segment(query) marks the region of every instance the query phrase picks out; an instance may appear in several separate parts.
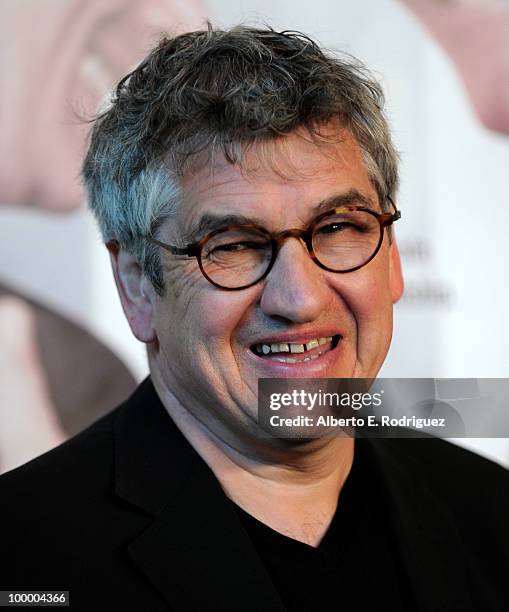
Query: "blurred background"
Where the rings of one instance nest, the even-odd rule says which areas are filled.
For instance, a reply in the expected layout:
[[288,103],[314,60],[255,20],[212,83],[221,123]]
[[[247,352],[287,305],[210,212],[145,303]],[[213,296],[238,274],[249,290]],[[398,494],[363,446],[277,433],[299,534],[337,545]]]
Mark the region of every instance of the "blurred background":
[[[85,204],[78,177],[88,127],[85,122],[106,101],[113,85],[149,51],[163,31],[173,33],[202,27],[207,17],[217,26],[268,23],[276,29],[301,29],[331,51],[347,51],[365,61],[386,90],[389,117],[401,161],[401,188],[397,204],[404,215],[397,228],[406,281],[406,296],[396,307],[393,347],[381,375],[393,377],[484,378],[509,377],[509,324],[508,242],[509,224],[506,185],[509,156],[509,2],[505,0],[320,0],[309,2],[255,0],[142,0],[1,0],[0,13],[0,472],[13,468],[72,435],[123,400],[148,371],[144,347],[133,338],[121,312],[105,248]],[[456,441],[509,467],[509,440],[502,438]]]

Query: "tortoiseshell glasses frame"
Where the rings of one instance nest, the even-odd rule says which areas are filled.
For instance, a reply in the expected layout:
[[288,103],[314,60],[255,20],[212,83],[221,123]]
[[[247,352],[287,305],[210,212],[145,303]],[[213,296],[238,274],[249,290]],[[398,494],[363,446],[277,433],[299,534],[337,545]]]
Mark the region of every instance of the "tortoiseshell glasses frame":
[[[396,221],[401,218],[401,213],[396,207],[391,198],[387,198],[395,212],[380,213],[366,207],[350,205],[333,208],[319,215],[304,229],[291,228],[277,233],[272,233],[261,226],[254,224],[227,225],[208,233],[199,240],[184,247],[173,246],[149,236],[143,238],[175,255],[191,257],[196,257],[200,269],[204,277],[213,285],[219,288],[230,291],[240,290],[253,286],[265,278],[271,271],[283,242],[288,238],[296,238],[301,240],[306,246],[312,260],[321,268],[328,271],[338,273],[346,273],[355,271],[367,265],[378,253],[383,241],[384,229],[389,227]],[[379,237],[368,257],[364,258],[358,265],[345,269],[331,268],[320,261],[315,252],[315,248],[313,244],[314,232],[318,225],[329,217],[351,211],[358,211],[372,216],[378,221],[379,229]],[[266,261],[256,278],[248,283],[237,286],[224,286],[209,276],[205,268],[203,260],[203,253],[204,249],[211,239],[229,231],[247,231],[256,233],[267,240],[266,245],[271,247],[271,256]]]

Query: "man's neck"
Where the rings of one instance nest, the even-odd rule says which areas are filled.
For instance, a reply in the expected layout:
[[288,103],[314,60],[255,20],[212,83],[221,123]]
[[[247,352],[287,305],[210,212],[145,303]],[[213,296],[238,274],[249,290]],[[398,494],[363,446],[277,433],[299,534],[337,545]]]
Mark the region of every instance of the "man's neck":
[[283,443],[280,448],[265,445],[262,438],[252,445],[227,443],[216,433],[207,428],[179,403],[173,395],[154,380],[159,396],[170,415],[188,441],[212,470],[227,496],[242,509],[271,528],[289,537],[313,546],[318,546],[331,522],[337,507],[339,494],[352,466],[354,439],[337,437],[310,441],[294,446]]
[[276,531],[312,546],[318,546],[330,525],[338,504],[339,494],[352,466],[354,442],[352,438],[335,438],[328,440],[326,445],[302,455],[298,462],[281,452],[279,463],[270,465],[238,453],[224,453],[222,449],[206,453],[209,457],[204,458],[215,474],[229,498],[247,512]]

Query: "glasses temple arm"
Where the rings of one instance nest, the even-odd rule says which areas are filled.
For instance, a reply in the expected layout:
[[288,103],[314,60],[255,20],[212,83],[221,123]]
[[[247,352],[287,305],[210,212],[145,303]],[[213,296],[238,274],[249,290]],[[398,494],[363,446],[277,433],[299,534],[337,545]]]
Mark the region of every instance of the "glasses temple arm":
[[392,223],[400,219],[401,217],[401,212],[396,206],[393,200],[390,196],[387,196],[387,200],[389,201],[393,208],[394,209],[394,213],[392,213],[391,222]]
[[144,236],[144,238],[153,244],[161,247],[175,255],[186,255],[192,258],[195,254],[195,245],[191,245],[182,248],[167,244],[149,236]]

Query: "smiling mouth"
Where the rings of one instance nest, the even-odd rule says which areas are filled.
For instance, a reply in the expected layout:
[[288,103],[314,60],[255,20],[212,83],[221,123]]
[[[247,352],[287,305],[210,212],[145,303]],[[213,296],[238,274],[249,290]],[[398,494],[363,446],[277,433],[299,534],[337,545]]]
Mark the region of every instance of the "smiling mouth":
[[334,349],[338,344],[342,337],[338,334],[337,335],[312,339],[304,343],[292,343],[280,342],[255,344],[250,347],[252,352],[258,356],[267,359],[284,363],[300,363],[313,360]]

